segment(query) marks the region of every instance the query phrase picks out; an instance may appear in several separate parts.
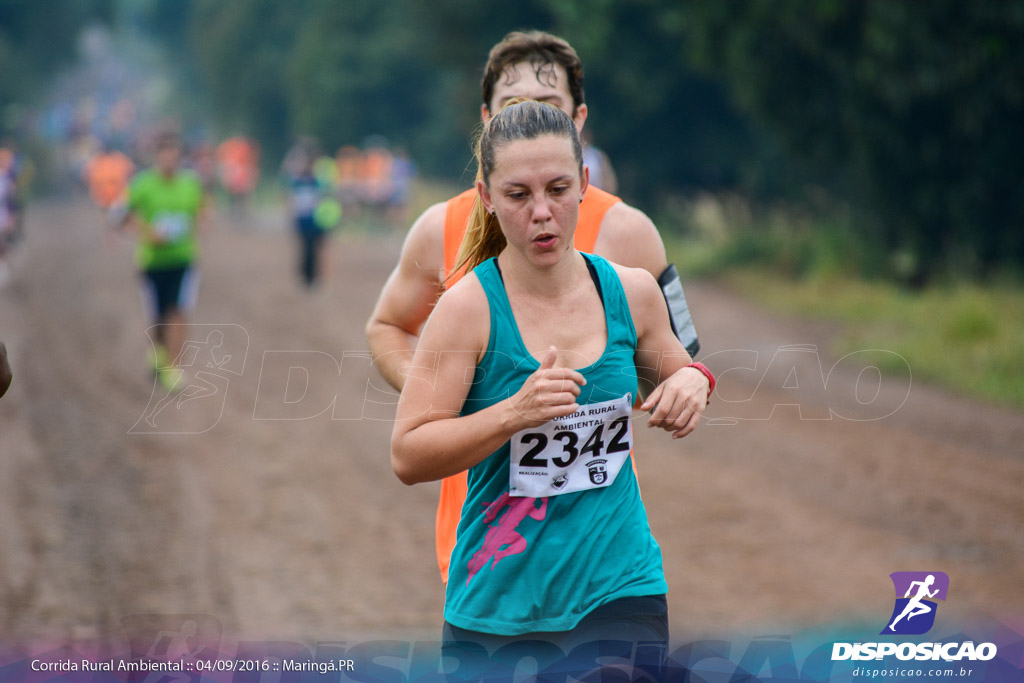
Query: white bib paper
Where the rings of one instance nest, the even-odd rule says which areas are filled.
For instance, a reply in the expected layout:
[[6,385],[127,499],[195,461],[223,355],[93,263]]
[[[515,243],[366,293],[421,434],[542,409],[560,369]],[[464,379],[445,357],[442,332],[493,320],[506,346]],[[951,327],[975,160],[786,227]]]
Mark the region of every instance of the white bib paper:
[[186,237],[189,230],[189,218],[187,214],[175,212],[163,212],[155,216],[152,224],[155,235],[165,242],[176,242]]
[[528,428],[516,433],[511,440],[510,495],[516,497],[544,497],[605,487],[612,484],[633,448],[631,412],[633,401],[630,393],[621,398],[599,403],[587,404],[571,415],[555,419],[541,426]]
[[320,199],[320,191],[315,187],[301,187],[294,192],[293,199],[293,207],[296,214],[300,216],[306,216],[310,215],[315,211]]

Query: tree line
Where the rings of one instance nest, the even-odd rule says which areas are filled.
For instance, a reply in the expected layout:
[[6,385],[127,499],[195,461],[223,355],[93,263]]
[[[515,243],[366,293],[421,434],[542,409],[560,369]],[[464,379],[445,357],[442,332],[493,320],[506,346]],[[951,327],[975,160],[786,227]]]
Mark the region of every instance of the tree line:
[[[950,267],[978,276],[1024,265],[1024,193],[1017,191],[1024,167],[1024,3],[1020,0],[718,0],[711,2],[668,0],[522,0],[516,3],[484,3],[462,0],[347,2],[328,0],[111,0],[93,11],[160,42],[192,95],[202,99],[219,129],[248,134],[261,141],[268,159],[279,159],[297,135],[313,135],[330,150],[378,134],[409,149],[425,173],[468,181],[471,138],[478,125],[480,72],[489,48],[511,29],[540,28],[565,36],[584,61],[590,132],[615,163],[622,195],[648,209],[669,196],[703,191],[739,193],[760,202],[808,202],[812,196],[849,212],[858,237],[883,252],[909,255],[899,276],[917,282]],[[0,18],[14,6],[46,12],[60,2],[22,3],[0,0]],[[79,9],[92,5],[62,0]],[[0,48],[8,34],[0,27]]]

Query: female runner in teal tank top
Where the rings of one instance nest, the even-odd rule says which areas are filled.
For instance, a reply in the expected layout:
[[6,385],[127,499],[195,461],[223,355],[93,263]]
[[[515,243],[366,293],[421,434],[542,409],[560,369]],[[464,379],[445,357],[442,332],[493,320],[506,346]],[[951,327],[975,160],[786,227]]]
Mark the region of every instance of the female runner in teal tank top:
[[587,179],[577,130],[570,117],[551,105],[521,101],[491,118],[478,143],[478,203],[460,253],[461,268],[471,272],[443,295],[423,330],[398,408],[391,453],[394,471],[405,484],[432,481],[469,469],[468,493],[452,558],[445,608],[445,648],[467,640],[492,650],[517,639],[546,640],[565,646],[606,638],[667,642],[666,588],[659,549],[650,532],[632,465],[632,406],[639,388],[650,423],[680,438],[695,430],[714,384],[710,371],[693,362],[673,333],[659,286],[647,271],[620,267],[573,249],[573,235]]

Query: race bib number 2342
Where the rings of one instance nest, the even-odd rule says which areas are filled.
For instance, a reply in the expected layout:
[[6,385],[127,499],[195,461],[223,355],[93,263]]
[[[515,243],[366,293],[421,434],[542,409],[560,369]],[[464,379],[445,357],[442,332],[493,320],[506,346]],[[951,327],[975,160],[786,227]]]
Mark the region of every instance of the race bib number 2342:
[[516,433],[511,440],[510,495],[520,497],[544,497],[611,486],[631,451],[633,444],[631,420],[632,396],[627,394],[621,398],[599,403],[586,404],[574,413]]

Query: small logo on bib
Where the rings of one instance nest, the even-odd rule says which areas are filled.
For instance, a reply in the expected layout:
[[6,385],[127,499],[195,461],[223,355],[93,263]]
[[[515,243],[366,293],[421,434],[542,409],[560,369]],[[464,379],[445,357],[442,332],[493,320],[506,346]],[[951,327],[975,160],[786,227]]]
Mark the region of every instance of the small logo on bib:
[[604,466],[607,460],[595,460],[588,464],[588,469],[591,482],[595,485],[600,485],[604,484],[607,478],[607,472]]
[[553,479],[551,485],[556,489],[562,489],[568,482],[568,477],[564,474],[560,474]]

